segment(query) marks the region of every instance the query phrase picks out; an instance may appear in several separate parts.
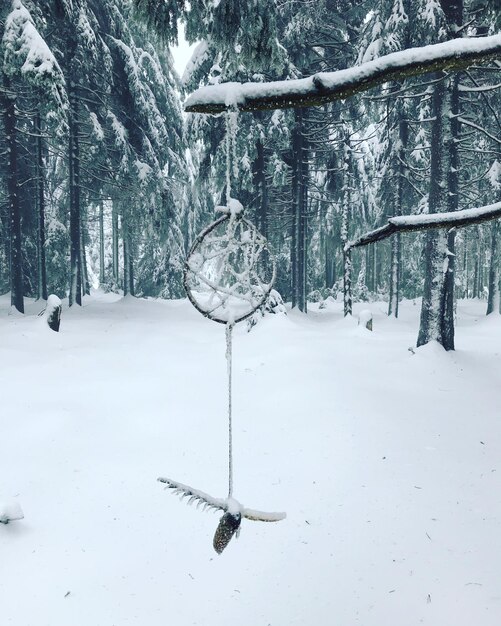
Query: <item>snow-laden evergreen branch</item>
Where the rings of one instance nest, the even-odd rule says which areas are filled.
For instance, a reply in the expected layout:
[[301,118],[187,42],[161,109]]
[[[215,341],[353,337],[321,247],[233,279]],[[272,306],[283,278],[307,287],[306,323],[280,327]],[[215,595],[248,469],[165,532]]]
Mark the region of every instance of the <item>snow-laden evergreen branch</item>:
[[186,101],[184,107],[187,112],[196,112],[216,114],[236,106],[241,111],[245,111],[316,106],[335,100],[344,99],[355,94],[392,80],[401,80],[408,77],[441,70],[453,70],[464,69],[475,63],[501,57],[501,33],[483,38],[464,38],[392,53],[354,67],[333,72],[321,72],[303,79],[258,83],[254,82],[242,83],[232,82],[202,87],[193,93]]
[[51,86],[58,102],[62,106],[64,99],[61,88],[64,83],[64,78],[62,70],[53,53],[38,30],[30,13],[20,0],[12,0],[12,11],[6,16],[4,33],[2,38],[4,71],[10,75],[15,74],[18,69],[25,78],[36,86]]
[[432,229],[448,229],[464,227],[496,219],[501,217],[501,201],[494,204],[452,212],[390,217],[386,225],[366,233],[355,240],[347,243],[344,250],[349,250],[356,247],[361,247],[387,238],[397,232],[403,232],[420,231]]

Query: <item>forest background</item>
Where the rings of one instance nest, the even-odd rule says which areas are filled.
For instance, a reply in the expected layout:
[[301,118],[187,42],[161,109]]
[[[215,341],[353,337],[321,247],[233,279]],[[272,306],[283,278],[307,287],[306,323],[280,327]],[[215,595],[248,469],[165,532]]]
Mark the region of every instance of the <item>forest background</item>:
[[[221,201],[227,173],[225,118],[182,113],[183,97],[201,85],[232,81],[284,80],[354,66],[394,51],[465,37],[482,37],[496,32],[501,22],[497,0],[387,0],[353,3],[342,0],[285,0],[162,2],[154,0],[12,0],[0,8],[1,55],[0,60],[0,293],[10,292],[12,306],[23,313],[25,296],[45,300],[50,292],[69,299],[69,306],[80,305],[93,286],[138,296],[183,298],[182,277],[184,257],[198,231],[212,219],[214,206]],[[345,245],[363,232],[385,224],[389,216],[452,211],[495,203],[501,187],[501,121],[499,116],[501,63],[495,62],[454,73],[440,72],[386,85],[363,94],[316,108],[240,114],[231,165],[234,179],[232,193],[245,205],[247,215],[271,242],[278,264],[277,290],[284,300],[306,313],[308,304],[343,294],[345,314],[351,314],[352,301],[388,300],[388,314],[397,316],[400,299],[423,297],[418,345],[436,339],[447,349],[453,349],[455,298],[485,298],[487,313],[499,312],[499,222],[457,231],[400,235],[347,254]],[[188,42],[198,44],[182,77],[175,72],[169,47],[176,44],[181,22]]]

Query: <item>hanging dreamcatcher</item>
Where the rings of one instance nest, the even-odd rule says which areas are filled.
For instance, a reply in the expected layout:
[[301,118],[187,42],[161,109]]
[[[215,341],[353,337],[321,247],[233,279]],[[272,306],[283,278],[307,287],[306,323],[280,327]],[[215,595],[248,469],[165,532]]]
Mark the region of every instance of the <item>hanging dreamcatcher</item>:
[[227,174],[226,205],[215,208],[222,215],[198,235],[186,259],[184,273],[184,286],[189,299],[196,309],[206,317],[226,326],[226,352],[228,379],[229,477],[228,498],[216,498],[184,484],[164,477],[157,479],[190,503],[196,503],[197,507],[223,511],[212,545],[219,555],[239,530],[242,518],[255,521],[272,522],[284,519],[286,513],[272,513],[253,510],[245,507],[233,497],[232,401],[232,332],[235,324],[246,319],[264,304],[272,288],[275,277],[275,263],[266,240],[244,216],[241,203],[230,197],[230,183],[231,179],[230,160],[236,163],[235,153],[236,113],[226,113]]

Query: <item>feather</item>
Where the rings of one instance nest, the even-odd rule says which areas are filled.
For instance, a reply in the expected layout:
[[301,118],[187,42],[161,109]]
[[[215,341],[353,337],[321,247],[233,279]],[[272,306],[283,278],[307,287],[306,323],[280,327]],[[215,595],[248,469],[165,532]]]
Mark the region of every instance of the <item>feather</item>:
[[[219,510],[231,516],[232,520],[244,518],[252,521],[273,522],[279,521],[286,518],[286,513],[282,512],[266,512],[245,508],[236,500],[230,497],[225,499],[216,498],[206,493],[179,482],[161,476],[158,481],[166,485],[166,489],[170,489],[174,494],[179,495],[181,501],[188,497],[187,503],[191,504],[195,503],[197,510],[200,506],[203,511],[210,510]],[[218,540],[218,545],[223,545],[220,552],[224,549],[235,532],[239,529],[240,520],[228,537],[229,527],[229,518],[223,515],[215,535],[214,542],[216,541],[216,536],[220,537]]]
[[266,512],[260,511],[244,508],[242,511],[242,515],[243,517],[252,521],[273,522],[280,521],[286,518],[286,512]]
[[158,481],[166,485],[166,489],[171,489],[174,494],[179,494],[181,501],[188,497],[188,504],[195,502],[197,502],[197,507],[203,504],[203,511],[207,508],[220,510],[226,512],[228,505],[226,500],[215,498],[204,492],[194,489],[191,487],[164,477],[159,477]]

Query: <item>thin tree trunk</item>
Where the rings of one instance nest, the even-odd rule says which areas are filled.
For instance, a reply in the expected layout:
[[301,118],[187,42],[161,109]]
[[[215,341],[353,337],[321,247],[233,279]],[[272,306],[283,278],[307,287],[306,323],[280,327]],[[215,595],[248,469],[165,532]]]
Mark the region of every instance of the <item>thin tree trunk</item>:
[[292,137],[292,190],[293,200],[292,204],[293,214],[291,250],[292,288],[292,307],[297,306],[301,312],[307,312],[306,291],[306,277],[307,255],[306,245],[307,231],[307,224],[308,172],[308,156],[304,133],[304,112],[297,108],[294,112],[295,118],[295,124]]
[[325,260],[325,287],[329,289],[332,288],[337,279],[336,274],[336,260],[334,252],[335,248],[334,240],[332,235],[326,233],[325,238],[324,250]]
[[[459,208],[459,183],[460,161],[459,150],[460,130],[460,121],[459,74],[454,74],[450,80],[450,109],[448,117],[445,123],[449,131],[446,135],[446,148],[449,158],[449,163],[446,171],[448,196],[447,201],[447,212],[456,212]],[[444,308],[442,322],[442,332],[443,344],[446,349],[454,349],[454,312],[455,290],[455,229],[448,232],[447,243],[447,267],[444,283]],[[459,39],[462,35],[463,13],[463,0],[439,0],[454,37]]]
[[122,212],[122,226],[123,248],[123,286],[124,296],[129,295],[135,296],[134,283],[133,260],[131,241],[129,229],[127,222],[127,216]]
[[351,155],[350,140],[348,136],[345,140],[344,153],[344,178],[342,208],[341,231],[341,241],[343,248],[343,290],[344,316],[351,315],[352,311],[351,276],[352,270],[351,251],[345,249],[349,236],[349,223],[351,199],[351,182],[350,178],[351,164]]
[[479,274],[480,262],[479,258],[480,252],[480,246],[477,238],[477,246],[476,244],[477,253],[475,257],[473,282],[472,295],[473,300],[479,296],[478,290],[479,284]]
[[[408,137],[408,124],[405,118],[400,101],[397,104],[398,144],[396,148],[396,160],[395,169],[396,175],[394,191],[394,207],[395,215],[402,215],[403,211],[403,187],[406,174],[404,163],[406,158],[406,149]],[[391,253],[390,288],[388,312],[389,316],[393,315],[398,319],[398,312],[400,296],[401,262],[401,238],[399,233],[396,233],[392,240]]]
[[390,282],[388,309],[388,316],[393,316],[398,319],[399,297],[400,271],[400,249],[401,247],[400,234],[396,233],[392,239],[391,246]]
[[372,268],[371,270],[372,278],[372,291],[375,295],[377,292],[377,246],[373,244],[371,247],[372,247],[372,260],[371,264]]
[[[300,193],[299,222],[299,247],[298,251],[299,255],[299,273],[300,277],[298,305],[299,310],[305,313],[307,312],[307,278],[308,250],[307,246],[308,234],[308,176],[309,172],[308,157],[308,151],[304,134],[302,134],[300,161]],[[304,118],[303,120],[303,131],[304,129]]]
[[130,271],[128,248],[128,243],[127,238],[125,234],[125,229],[122,223],[123,241],[123,293],[126,297],[129,293],[129,269]]
[[480,238],[479,243],[478,265],[477,280],[478,278],[477,294],[479,299],[482,299],[484,291],[483,286],[484,288],[484,262],[483,264],[484,256],[484,245],[483,240],[484,239]]
[[489,275],[488,296],[487,315],[494,313],[500,313],[500,283],[499,260],[498,240],[499,234],[499,221],[494,221],[491,226],[491,250]]
[[297,192],[298,182],[297,177],[294,172],[295,166],[293,162],[292,185],[292,200],[291,207],[292,211],[290,259],[291,275],[291,304],[292,308],[296,308],[298,301],[298,281],[297,264],[298,230],[298,190]]
[[69,140],[69,176],[70,198],[70,279],[69,306],[75,304],[82,305],[81,243],[81,230],[80,162],[79,130],[78,113],[78,98],[74,90],[73,77],[70,76],[68,92],[69,105],[68,112]]
[[128,275],[129,279],[129,291],[130,295],[135,296],[134,279],[134,269],[133,260],[132,245],[130,236],[129,232],[127,237],[128,245],[129,269]]
[[81,242],[80,246],[81,254],[81,264],[82,286],[82,291],[84,295],[90,295],[90,284],[88,276],[87,260],[86,255],[86,251],[85,230],[81,222],[80,228]]
[[[459,80],[457,75],[452,78],[450,91],[451,115],[446,122],[449,126],[451,132],[447,135],[449,140],[446,148],[449,154],[449,165],[447,175],[447,185],[448,193],[447,212],[456,212],[459,207],[459,152],[458,148],[460,135],[459,108]],[[454,312],[455,290],[455,243],[456,231],[452,228],[447,235],[447,267],[444,280],[444,308],[442,322],[442,332],[443,344],[446,349],[454,349]]]
[[[268,200],[268,187],[266,179],[266,163],[263,139],[259,138],[256,143],[256,158],[254,164],[254,187],[257,191],[256,216],[256,226],[263,236],[267,238],[267,222]],[[263,115],[257,112],[256,116],[260,121]]]
[[40,112],[37,110],[34,120],[34,130],[36,137],[36,148],[37,152],[36,167],[37,193],[38,217],[38,232],[37,253],[38,276],[37,299],[47,300],[48,296],[47,285],[45,242],[45,209],[46,205],[45,198],[45,179],[44,156],[44,149],[42,133],[43,131]]
[[16,97],[11,91],[11,85],[9,80],[5,77],[4,82],[5,91],[4,104],[4,117],[5,137],[7,148],[7,189],[9,208],[10,271],[11,305],[15,307],[19,312],[24,313],[22,247],[20,206],[18,181],[18,143],[16,123]]
[[100,243],[99,248],[100,252],[99,256],[100,266],[100,272],[99,277],[100,285],[103,286],[105,282],[105,257],[104,234],[104,205],[101,201],[99,208],[99,223]]
[[116,286],[120,285],[119,284],[119,221],[118,212],[115,203],[113,203],[112,208],[112,264],[113,280]]
[[463,266],[464,286],[464,290],[463,297],[468,299],[469,295],[469,278],[468,271],[469,273],[468,260],[468,253],[467,238],[466,233],[463,236]]

